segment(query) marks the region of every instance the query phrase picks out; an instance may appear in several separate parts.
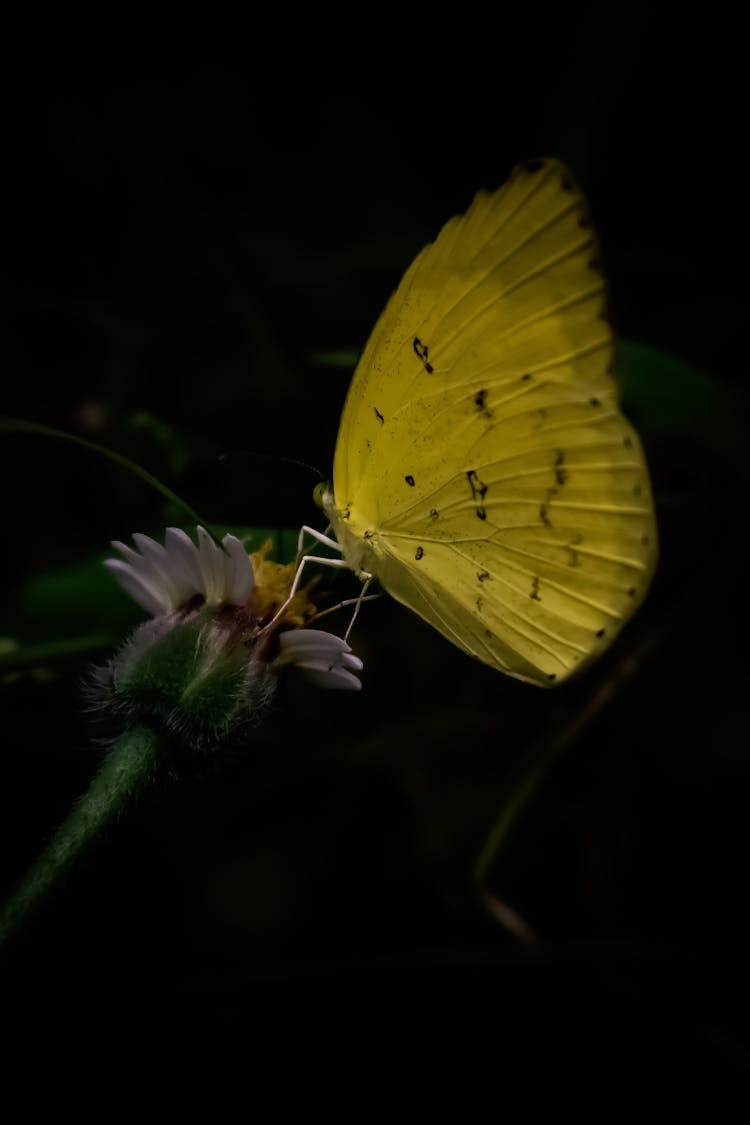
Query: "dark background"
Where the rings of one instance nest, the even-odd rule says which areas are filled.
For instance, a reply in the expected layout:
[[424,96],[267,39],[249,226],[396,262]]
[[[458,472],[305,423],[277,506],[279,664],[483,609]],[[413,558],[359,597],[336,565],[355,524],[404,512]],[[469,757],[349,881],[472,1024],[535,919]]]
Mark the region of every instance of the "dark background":
[[[608,277],[626,411],[641,432],[652,469],[663,553],[650,598],[615,646],[580,682],[543,694],[473,663],[387,598],[364,609],[353,643],[366,664],[361,695],[322,694],[290,678],[244,753],[142,799],[6,956],[7,980],[20,997],[95,993],[102,1009],[168,999],[174,1010],[288,1023],[308,1043],[323,1012],[360,1037],[385,1017],[397,1039],[434,1040],[449,1054],[467,1046],[546,1068],[552,1059],[619,1076],[732,1075],[746,1067],[747,697],[746,495],[746,299],[740,270],[747,190],[732,27],[657,19],[646,6],[580,7],[551,22],[541,15],[495,33],[462,17],[438,30],[354,32],[336,50],[277,28],[249,40],[247,55],[163,59],[32,62],[8,78],[3,129],[5,198],[1,346],[5,412],[98,441],[147,467],[216,526],[283,529],[314,521],[314,473],[285,459],[301,459],[328,475],[350,369],[339,353],[356,353],[414,253],[482,187],[498,187],[516,162],[540,154],[566,159],[589,195]],[[5,664],[1,863],[3,887],[10,889],[92,776],[98,758],[79,690],[86,667],[141,618],[100,567],[108,541],[138,530],[157,535],[180,514],[140,480],[79,448],[43,437],[2,433],[5,657],[51,641],[83,638],[83,656]],[[488,867],[487,892],[517,912],[537,938],[528,944],[500,924],[478,894],[471,873],[493,826],[532,787]]]

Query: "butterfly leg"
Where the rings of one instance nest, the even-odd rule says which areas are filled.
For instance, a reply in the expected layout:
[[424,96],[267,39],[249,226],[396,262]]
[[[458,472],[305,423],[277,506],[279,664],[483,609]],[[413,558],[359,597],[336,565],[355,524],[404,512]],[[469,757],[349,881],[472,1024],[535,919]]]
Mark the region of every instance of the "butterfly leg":
[[336,604],[325,609],[316,614],[307,622],[310,624],[329,614],[336,612],[351,605],[377,600],[383,597],[382,593],[375,594],[364,596],[364,590],[358,597],[345,599]]
[[340,553],[343,552],[340,544],[334,539],[326,535],[307,525],[303,525],[300,530],[298,541],[297,557],[302,556],[304,538],[305,534],[309,534],[314,540]]
[[[356,575],[364,582],[363,587],[357,599],[348,599],[315,616],[318,617],[351,604],[356,605],[344,638],[347,641],[360,610],[362,603],[382,596],[378,595],[366,596],[367,590],[373,581],[375,576],[365,571],[361,571]],[[340,544],[325,533],[321,533],[307,525],[302,525],[298,539],[298,549],[297,554],[298,560],[302,553],[305,532],[322,544],[340,552],[342,551]],[[322,563],[328,562],[328,565],[337,565],[335,560],[316,559]],[[303,556],[302,563],[306,558],[312,560],[315,556]],[[291,597],[296,586],[297,575],[295,577],[295,585],[292,589]],[[325,532],[330,530],[330,523]]]
[[359,596],[356,600],[355,608],[343,640],[348,643],[348,639],[360,610],[362,604],[365,599],[366,592],[374,579],[373,575],[366,572],[361,572],[359,576],[364,579],[363,586]]
[[299,561],[289,594],[286,600],[276,613],[269,623],[265,626],[265,630],[270,629],[278,620],[283,614],[292,600],[298,588],[304,567],[308,562],[315,562],[321,565],[337,568],[349,568],[349,564],[342,559],[329,559],[312,555],[306,555]]

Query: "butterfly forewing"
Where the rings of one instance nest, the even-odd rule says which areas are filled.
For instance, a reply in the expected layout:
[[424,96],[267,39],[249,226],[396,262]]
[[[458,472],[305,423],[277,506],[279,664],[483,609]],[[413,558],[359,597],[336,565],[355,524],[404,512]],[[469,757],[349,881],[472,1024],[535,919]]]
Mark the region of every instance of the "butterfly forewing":
[[647,470],[638,439],[619,410],[611,371],[612,339],[605,312],[603,284],[583,198],[560,163],[547,161],[524,166],[495,195],[480,194],[464,217],[452,220],[414,262],[380,318],[356,371],[344,411],[334,465],[335,524],[345,518],[348,532],[372,545],[372,568],[386,589],[472,655],[514,675],[541,683],[559,681],[607,645],[644,595],[654,567],[656,536]]

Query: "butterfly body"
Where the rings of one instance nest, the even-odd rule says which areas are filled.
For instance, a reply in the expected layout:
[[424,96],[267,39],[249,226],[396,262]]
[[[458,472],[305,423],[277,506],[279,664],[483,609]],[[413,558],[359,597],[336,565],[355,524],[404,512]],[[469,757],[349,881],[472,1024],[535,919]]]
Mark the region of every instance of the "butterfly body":
[[471,655],[517,678],[544,685],[562,681],[608,646],[646,592],[656,561],[656,530],[646,464],[635,432],[620,411],[612,371],[612,339],[604,304],[604,289],[584,200],[557,161],[538,161],[519,169],[495,194],[480,193],[465,216],[452,219],[413,263],[378,321],[355,373],[344,408],[334,462],[333,488],[324,492],[323,503],[347,562],[356,571],[375,575],[386,590]]

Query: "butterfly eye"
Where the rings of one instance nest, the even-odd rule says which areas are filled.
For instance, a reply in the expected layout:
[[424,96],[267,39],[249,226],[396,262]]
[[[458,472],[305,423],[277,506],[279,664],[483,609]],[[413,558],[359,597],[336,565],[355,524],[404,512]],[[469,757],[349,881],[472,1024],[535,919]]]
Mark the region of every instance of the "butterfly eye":
[[315,487],[313,491],[313,501],[319,508],[323,509],[323,499],[326,488],[326,484],[321,480]]

